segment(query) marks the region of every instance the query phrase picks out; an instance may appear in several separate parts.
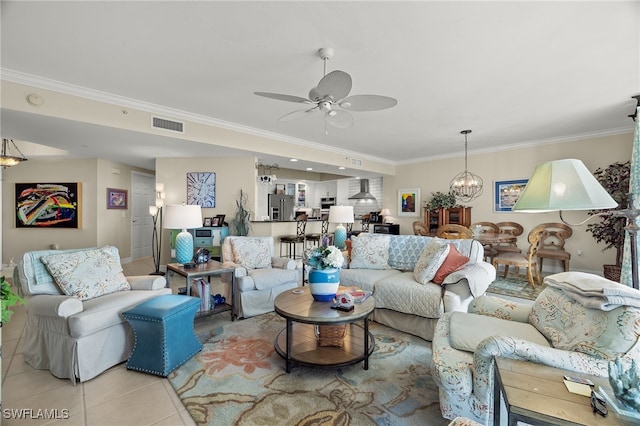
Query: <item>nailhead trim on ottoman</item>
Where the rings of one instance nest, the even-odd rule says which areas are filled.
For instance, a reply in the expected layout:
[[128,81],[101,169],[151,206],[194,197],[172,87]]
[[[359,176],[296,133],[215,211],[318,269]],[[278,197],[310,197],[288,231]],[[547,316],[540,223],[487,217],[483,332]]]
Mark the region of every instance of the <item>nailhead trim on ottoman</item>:
[[132,327],[135,335],[135,343],[131,354],[126,364],[126,368],[165,377],[200,351],[204,347],[194,334],[194,317],[201,303],[200,298],[180,295],[162,295],[144,302],[130,309],[122,314]]

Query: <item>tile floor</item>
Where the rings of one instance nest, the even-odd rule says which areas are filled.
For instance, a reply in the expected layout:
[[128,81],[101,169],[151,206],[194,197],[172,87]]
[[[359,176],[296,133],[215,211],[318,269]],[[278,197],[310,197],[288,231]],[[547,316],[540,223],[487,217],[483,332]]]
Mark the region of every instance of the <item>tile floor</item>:
[[[26,316],[24,307],[18,307],[9,323],[2,326],[2,410],[0,422],[3,426],[59,425],[72,426],[138,426],[155,425],[178,426],[195,424],[176,394],[168,380],[157,376],[127,370],[124,363],[115,366],[93,379],[73,386],[69,379],[58,379],[45,370],[35,370],[22,360],[21,344]],[[37,409],[57,410],[59,420],[9,418],[7,409],[32,409],[35,417]],[[196,332],[200,335],[231,320],[228,312],[196,320]],[[146,274],[154,269],[151,258],[124,265],[125,275],[137,275]],[[172,276],[172,286],[184,286],[184,281]],[[62,410],[67,410],[69,418],[59,419],[66,413]]]

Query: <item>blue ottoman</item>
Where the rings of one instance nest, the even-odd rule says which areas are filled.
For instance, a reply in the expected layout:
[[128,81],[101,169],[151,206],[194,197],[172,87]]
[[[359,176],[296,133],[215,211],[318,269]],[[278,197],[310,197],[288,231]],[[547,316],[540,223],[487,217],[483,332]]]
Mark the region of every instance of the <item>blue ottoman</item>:
[[123,313],[124,318],[129,322],[133,329],[135,336],[135,343],[131,354],[126,364],[126,368],[165,377],[201,350],[203,346],[194,334],[194,317],[201,303],[200,298],[178,295],[162,295],[144,302]]

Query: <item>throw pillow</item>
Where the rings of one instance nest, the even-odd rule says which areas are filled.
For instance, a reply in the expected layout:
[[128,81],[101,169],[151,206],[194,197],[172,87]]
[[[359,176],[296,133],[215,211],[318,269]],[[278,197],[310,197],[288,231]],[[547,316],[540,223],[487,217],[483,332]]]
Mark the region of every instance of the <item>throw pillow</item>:
[[432,280],[435,284],[442,284],[445,278],[451,273],[458,270],[462,269],[466,265],[470,258],[461,254],[460,254],[454,245],[450,243],[449,246],[449,252],[446,258],[438,270]]
[[432,280],[440,267],[444,262],[450,250],[450,244],[443,239],[433,238],[424,248],[418,260],[414,269],[414,277],[417,282],[422,284],[426,284]]
[[256,269],[271,268],[271,253],[269,245],[265,239],[261,238],[234,238],[231,242],[233,250],[235,263],[239,264],[248,269]]
[[389,253],[390,236],[361,234],[351,239],[351,257],[349,269],[391,269],[388,263]]
[[99,249],[49,255],[41,257],[41,261],[46,267],[58,285],[65,294],[76,297],[83,301],[107,294],[131,289],[123,273],[117,247],[107,246]]

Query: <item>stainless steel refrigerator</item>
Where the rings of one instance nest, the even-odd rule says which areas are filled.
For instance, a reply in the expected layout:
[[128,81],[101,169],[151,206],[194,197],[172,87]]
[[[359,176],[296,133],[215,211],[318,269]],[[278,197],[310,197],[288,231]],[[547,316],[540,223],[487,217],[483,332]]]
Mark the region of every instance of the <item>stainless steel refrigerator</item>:
[[293,220],[294,208],[294,195],[276,194],[268,194],[268,211],[270,219],[274,221],[286,221]]

